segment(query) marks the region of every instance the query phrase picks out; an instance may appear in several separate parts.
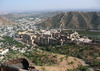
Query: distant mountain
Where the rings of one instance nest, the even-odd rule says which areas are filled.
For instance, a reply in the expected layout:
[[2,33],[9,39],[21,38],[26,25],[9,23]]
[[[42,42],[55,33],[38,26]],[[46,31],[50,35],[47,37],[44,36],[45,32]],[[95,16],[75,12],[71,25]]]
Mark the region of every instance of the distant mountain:
[[35,18],[45,18],[52,17],[60,13],[61,12],[27,12],[29,13],[25,12],[27,13],[23,12],[21,13],[12,13],[4,14],[0,14],[0,15],[4,17],[12,20],[14,19],[27,18],[25,17],[30,18],[28,17]]
[[14,25],[17,24],[13,22],[8,19],[1,16],[0,17],[0,26],[7,25]]
[[100,29],[100,12],[63,12],[61,13],[56,15],[56,16],[49,18],[45,21],[44,21],[41,23],[37,24],[37,26],[40,26],[44,28],[60,28],[60,26],[61,26],[66,29]]

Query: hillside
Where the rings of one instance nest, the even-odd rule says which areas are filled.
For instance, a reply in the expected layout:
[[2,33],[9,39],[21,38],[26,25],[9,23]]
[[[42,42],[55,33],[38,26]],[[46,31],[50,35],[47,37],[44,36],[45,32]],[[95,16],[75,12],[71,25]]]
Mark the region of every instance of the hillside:
[[[35,49],[30,52],[25,53],[23,54],[19,52],[19,53],[15,51],[12,51],[7,54],[7,59],[9,56],[9,60],[10,59],[18,57],[17,58],[23,57],[27,59],[30,63],[30,64],[36,68],[36,70],[43,71],[67,71],[77,69],[77,68],[81,71],[79,68],[84,69],[88,69],[83,71],[90,71],[88,67],[86,65],[84,61],[78,58],[70,56],[63,55],[51,53]],[[83,68],[84,67],[86,68]]]
[[1,16],[0,17],[0,26],[7,25],[14,25],[17,24],[13,22],[8,19]]
[[54,46],[44,47],[40,47],[41,49],[47,51],[51,52],[65,55],[70,56],[71,56],[83,59],[85,62],[95,69],[95,71],[99,71],[100,69],[100,50],[99,46],[93,45],[81,45],[83,46],[79,45],[81,46],[76,45],[72,44],[74,45],[68,45],[70,44],[63,46]]
[[[66,56],[64,55],[56,55],[57,57],[58,64],[56,64],[49,66],[46,65],[42,66],[35,66],[37,70],[50,71],[67,71],[78,68],[78,66],[82,65],[84,68],[85,64],[84,61],[83,61],[80,59],[74,57],[70,57],[70,56],[66,58]],[[89,71],[89,70],[88,69],[88,71]]]
[[37,25],[43,27],[44,28],[48,28],[46,27],[51,28],[60,28],[61,22],[63,26],[63,28],[67,29],[65,28],[70,29],[100,29],[100,12],[64,12],[66,13],[63,12],[51,18],[49,18],[45,21]]

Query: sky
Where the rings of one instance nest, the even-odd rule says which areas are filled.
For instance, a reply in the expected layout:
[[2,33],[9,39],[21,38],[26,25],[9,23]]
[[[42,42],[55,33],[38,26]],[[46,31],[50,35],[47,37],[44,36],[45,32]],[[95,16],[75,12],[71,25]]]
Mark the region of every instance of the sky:
[[16,11],[38,11],[53,10],[70,10],[81,9],[85,10],[84,9],[90,10],[88,9],[100,10],[100,0],[0,0],[0,12]]

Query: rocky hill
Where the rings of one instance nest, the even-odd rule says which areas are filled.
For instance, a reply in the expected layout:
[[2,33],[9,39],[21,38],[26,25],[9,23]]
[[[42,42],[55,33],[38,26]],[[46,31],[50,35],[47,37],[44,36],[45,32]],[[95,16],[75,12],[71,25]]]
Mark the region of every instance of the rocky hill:
[[62,27],[66,29],[66,28],[69,29],[100,29],[100,12],[64,12],[66,13],[63,12],[51,18],[49,18],[45,21],[37,25],[43,27],[44,28],[48,28],[46,27],[51,28],[60,28],[61,24],[62,26]]
[[17,24],[13,22],[8,19],[1,16],[0,17],[0,26],[9,25],[14,25]]

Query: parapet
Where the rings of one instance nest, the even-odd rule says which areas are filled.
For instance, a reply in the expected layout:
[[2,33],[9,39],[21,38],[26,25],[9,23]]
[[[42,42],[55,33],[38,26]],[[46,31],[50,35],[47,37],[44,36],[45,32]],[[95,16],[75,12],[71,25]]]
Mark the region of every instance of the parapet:
[[0,71],[39,71],[37,70],[36,70],[34,66],[30,66],[30,65],[27,59],[23,58],[19,58],[11,60],[4,62],[6,63],[0,63]]

